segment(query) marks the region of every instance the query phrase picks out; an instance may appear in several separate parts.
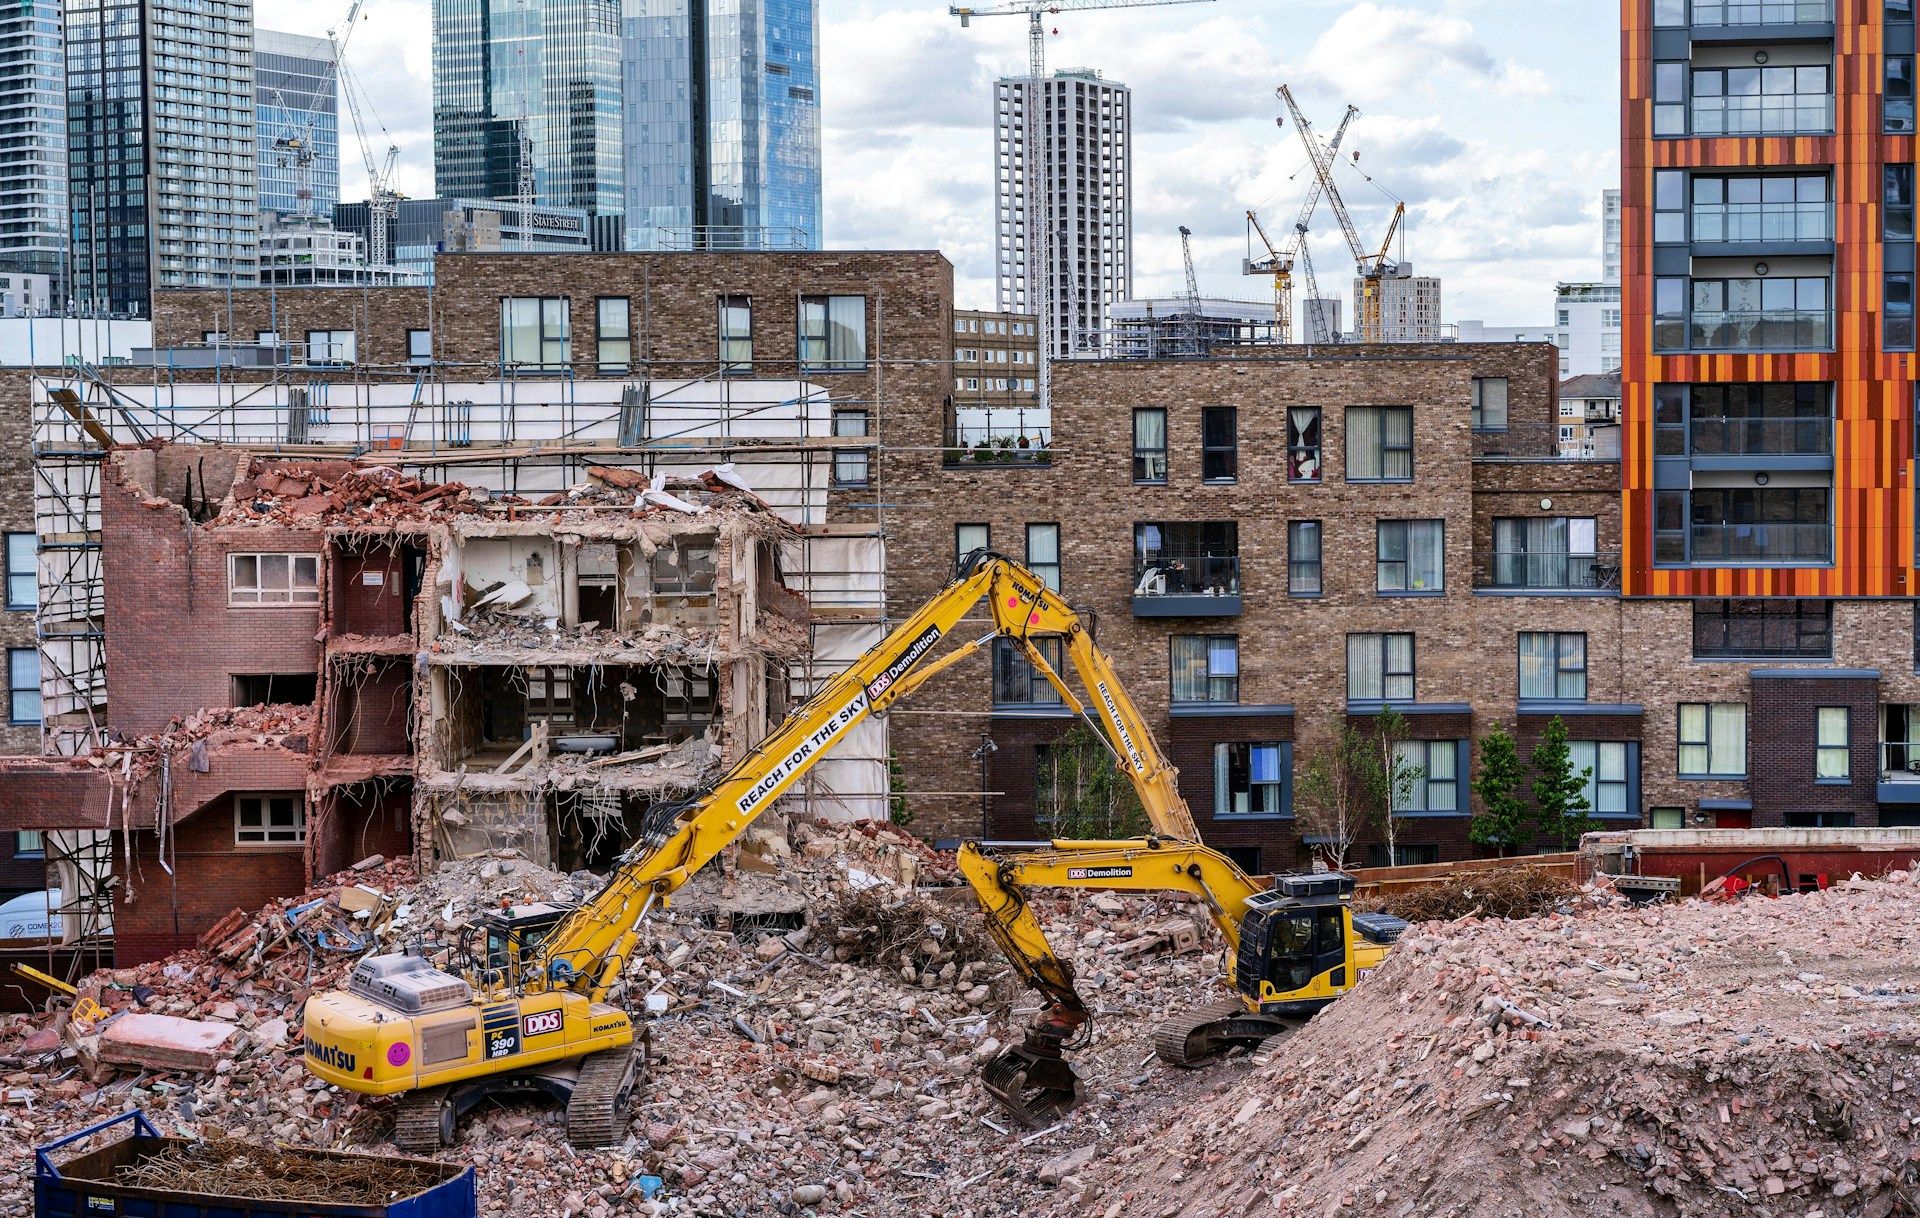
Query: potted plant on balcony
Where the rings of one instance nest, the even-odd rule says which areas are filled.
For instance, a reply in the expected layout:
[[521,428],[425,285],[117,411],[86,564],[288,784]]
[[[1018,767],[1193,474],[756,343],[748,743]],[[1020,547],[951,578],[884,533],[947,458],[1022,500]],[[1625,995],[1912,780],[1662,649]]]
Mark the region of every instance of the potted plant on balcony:
[[1006,464],[1015,461],[1015,451],[1013,438],[1009,436],[1000,436],[994,442],[993,460],[997,463]]

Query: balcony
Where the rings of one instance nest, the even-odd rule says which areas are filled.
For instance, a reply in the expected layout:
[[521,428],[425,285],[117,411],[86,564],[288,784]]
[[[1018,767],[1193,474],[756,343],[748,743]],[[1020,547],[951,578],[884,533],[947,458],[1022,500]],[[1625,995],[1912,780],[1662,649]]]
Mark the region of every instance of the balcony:
[[[948,468],[1023,466],[1050,465],[1053,458],[1047,426],[1023,420],[1016,422],[975,426],[950,424],[943,433],[942,464]],[[1041,411],[1009,412],[1043,416]]]
[[1803,202],[1695,204],[1692,208],[1692,241],[1696,244],[1749,244],[1830,243],[1833,238],[1831,205],[1824,201]]
[[1796,309],[1764,310],[1694,310],[1689,317],[1686,348],[1670,347],[1661,341],[1663,336],[1671,340],[1674,327],[1665,323],[1656,323],[1656,349],[1688,349],[1696,351],[1763,352],[1824,351],[1832,348],[1832,319],[1829,310]]
[[1552,551],[1496,550],[1483,558],[1476,585],[1481,588],[1518,592],[1522,591],[1592,593],[1618,590],[1620,583],[1620,553],[1616,551],[1578,554]]
[[1833,530],[1830,523],[1778,521],[1746,523],[1695,523],[1690,526],[1691,541],[1690,560],[1695,565],[1709,565],[1720,562],[1765,564],[1772,563],[1823,564],[1832,562]]
[[1830,95],[1782,94],[1741,94],[1733,96],[1697,96],[1693,99],[1691,135],[1704,137],[1730,135],[1793,134],[1827,134],[1833,130],[1834,102]]
[[1691,17],[1694,27],[1741,27],[1818,24],[1833,22],[1833,0],[1694,0]]
[[1134,571],[1133,609],[1136,617],[1203,617],[1238,616],[1242,611],[1239,555],[1195,548],[1159,549],[1135,560]]
[[1689,429],[1691,452],[1696,457],[1737,456],[1800,456],[1831,457],[1833,444],[1833,421],[1824,415],[1802,418],[1731,418],[1693,417]]

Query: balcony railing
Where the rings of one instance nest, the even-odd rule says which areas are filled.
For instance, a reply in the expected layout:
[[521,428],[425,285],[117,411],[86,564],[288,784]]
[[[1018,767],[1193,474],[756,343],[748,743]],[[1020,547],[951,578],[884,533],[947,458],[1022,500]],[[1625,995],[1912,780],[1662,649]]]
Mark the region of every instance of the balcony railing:
[[1240,560],[1238,555],[1197,550],[1161,550],[1135,560],[1133,600],[1136,616],[1234,616],[1241,612]]
[[1694,0],[1691,19],[1695,26],[1749,26],[1829,23],[1833,21],[1833,0]]
[[1046,428],[1030,427],[1010,430],[1006,428],[950,426],[944,430],[943,464],[950,467],[981,465],[1043,465],[1051,463],[1053,456]]
[[1822,202],[1778,203],[1696,204],[1692,209],[1692,241],[1702,243],[1769,243],[1830,241],[1833,235],[1830,203]]
[[1569,591],[1585,592],[1617,589],[1620,584],[1620,554],[1616,551],[1582,554],[1497,550],[1483,558],[1478,587],[1506,590]]
[[1834,103],[1832,97],[1797,94],[1742,94],[1734,96],[1695,97],[1692,104],[1692,134],[1698,136],[1776,134],[1824,134],[1833,129]]
[[1691,526],[1691,561],[1696,564],[1718,561],[1751,562],[1831,562],[1833,542],[1832,525],[1822,522],[1757,522],[1753,523],[1695,524]]
[[1796,419],[1720,419],[1695,417],[1691,423],[1691,452],[1696,456],[1737,455],[1786,455],[1825,456],[1831,454],[1833,431],[1832,419],[1824,417]]
[[[1831,314],[1824,310],[1779,309],[1742,311],[1692,311],[1688,328],[1688,346],[1693,350],[1736,351],[1815,351],[1831,349]],[[1656,332],[1670,334],[1671,330],[1656,326]]]

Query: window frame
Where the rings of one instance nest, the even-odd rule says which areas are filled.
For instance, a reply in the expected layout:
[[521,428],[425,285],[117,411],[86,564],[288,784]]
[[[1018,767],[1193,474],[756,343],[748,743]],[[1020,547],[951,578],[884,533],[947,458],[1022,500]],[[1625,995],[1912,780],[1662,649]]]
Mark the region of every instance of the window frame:
[[[1676,775],[1678,779],[1688,781],[1739,781],[1747,778],[1751,768],[1750,745],[1750,715],[1747,703],[1709,703],[1687,702],[1676,704]],[[1711,770],[1714,745],[1714,709],[1736,707],[1740,710],[1740,770],[1723,772]],[[1701,726],[1703,734],[1696,740],[1687,739],[1687,710],[1694,707],[1702,708]],[[1708,768],[1697,771],[1689,770],[1685,763],[1689,749],[1704,750]]]
[[[1419,802],[1405,806],[1396,803],[1391,813],[1397,817],[1446,817],[1471,815],[1470,800],[1467,806],[1462,805],[1463,788],[1462,767],[1463,742],[1456,739],[1430,740],[1398,740],[1394,745],[1395,756],[1418,749],[1421,759],[1416,762],[1421,772],[1414,778],[1414,789]],[[1441,755],[1449,757],[1450,776],[1436,781],[1433,777],[1433,759],[1436,749],[1444,750]],[[1451,790],[1452,807],[1433,808],[1432,790],[1436,787],[1445,787]]]
[[[752,373],[754,360],[753,343],[753,311],[751,295],[735,294],[722,294],[716,297],[716,337],[718,361],[722,375],[745,375]],[[737,331],[730,323],[730,315],[734,312],[744,313],[745,322],[744,333]]]
[[[306,331],[306,342],[307,364],[315,366],[338,366],[351,365],[357,361],[357,332],[353,330],[314,329]],[[315,346],[316,340],[324,340],[327,353],[322,357],[316,355]]]
[[14,835],[15,839],[13,854],[14,859],[44,859],[46,855],[45,831],[30,829],[16,829]]
[[[1407,704],[1417,700],[1417,635],[1410,631],[1367,631],[1347,633],[1347,698],[1349,703]],[[1378,696],[1355,694],[1355,648],[1357,640],[1378,639],[1380,655],[1378,682],[1381,692]],[[1391,639],[1406,638],[1407,667],[1404,672],[1391,668]],[[1407,693],[1403,696],[1395,696],[1391,682],[1404,677]]]
[[[407,362],[411,365],[430,365],[434,362],[432,346],[432,329],[410,327],[405,330],[407,347]],[[416,340],[424,337],[424,350],[418,349],[420,345]]]
[[[977,549],[991,551],[991,524],[983,522],[956,522],[954,526],[954,571],[958,572],[960,563],[966,556]],[[967,547],[962,539],[965,531],[975,529],[980,530],[981,544],[977,547]]]
[[[833,452],[831,478],[833,489],[864,489],[872,486],[872,456],[871,445],[844,448],[836,447]],[[870,438],[871,412],[863,407],[840,407],[832,411],[832,427],[835,438]],[[847,430],[857,420],[859,430]]]
[[[1510,424],[1510,378],[1504,376],[1472,378],[1472,401],[1470,415],[1471,430],[1483,433],[1508,432]],[[1491,421],[1487,418],[1485,397],[1487,389],[1496,383],[1499,387],[1498,422]]]
[[[1413,482],[1415,476],[1413,410],[1412,406],[1357,405],[1347,407],[1345,415],[1345,482],[1352,484],[1405,484]],[[1376,461],[1369,462],[1381,471],[1376,475],[1356,475],[1354,418],[1361,412],[1378,412],[1380,441]],[[1407,439],[1404,444],[1388,443],[1386,430],[1389,418],[1398,418],[1403,412],[1407,422]],[[1406,455],[1406,475],[1389,474],[1390,456],[1404,451]]]
[[[566,296],[501,296],[500,301],[499,326],[499,356],[502,369],[509,374],[563,371],[571,367],[571,298]],[[510,323],[510,315],[516,305],[533,304],[532,338],[536,359],[514,358],[522,354],[512,338],[527,327],[525,323]],[[549,306],[557,306],[558,319],[551,318]]]
[[[1049,522],[1030,522],[1025,525],[1026,567],[1040,577],[1050,590],[1057,594],[1061,593],[1061,532],[1059,523]],[[1041,530],[1040,537],[1047,537],[1047,531],[1051,532],[1053,558],[1049,561],[1035,558],[1036,530]]]
[[[799,297],[796,318],[797,336],[796,347],[800,369],[805,373],[860,373],[869,370],[869,354],[867,314],[868,297],[862,294],[804,294]],[[854,336],[849,317],[843,314],[836,320],[837,302],[858,301],[858,355],[835,354],[836,324],[842,327],[846,336]]]
[[[33,532],[6,532],[4,536],[5,551],[0,553],[0,574],[5,575],[4,607],[7,611],[32,612],[38,609],[37,533]],[[21,600],[15,597],[16,582],[24,580],[31,599]],[[20,567],[15,549],[23,540],[25,544],[25,567]]]
[[[1444,519],[1378,519],[1376,523],[1376,594],[1383,597],[1408,597],[1443,596],[1446,590],[1446,531]],[[1421,534],[1434,533],[1427,540],[1431,546],[1437,539],[1437,582],[1431,587],[1413,588],[1415,525]],[[1398,536],[1402,557],[1395,559],[1386,557],[1390,536]],[[1401,586],[1396,588],[1386,586],[1389,568],[1399,569]]]
[[[1292,520],[1287,523],[1288,565],[1288,596],[1293,597],[1309,598],[1324,595],[1324,533],[1321,520]],[[1310,560],[1296,556],[1303,538],[1310,533],[1312,540],[1313,555]],[[1300,576],[1308,566],[1312,571],[1311,588],[1300,587]]]
[[[1850,785],[1852,780],[1851,767],[1851,707],[1824,705],[1815,708],[1815,735],[1814,778],[1816,785]],[[1830,713],[1838,715],[1839,743],[1829,742],[1827,735]],[[1837,753],[1837,773],[1822,773],[1826,763],[1834,759]]]
[[[596,367],[601,374],[625,374],[631,367],[632,338],[631,325],[631,300],[625,296],[601,296],[595,298],[595,339]],[[608,309],[614,305],[619,306],[620,316],[613,331],[609,330]],[[610,359],[609,354],[617,354],[620,358]]]
[[[1517,697],[1520,703],[1557,702],[1587,702],[1590,680],[1588,636],[1585,632],[1565,631],[1518,631],[1516,644],[1517,676]],[[1527,692],[1527,643],[1529,639],[1551,639],[1551,665],[1550,674],[1553,691],[1545,695]],[[1578,640],[1576,665],[1569,665],[1569,640]],[[1569,680],[1577,675],[1578,693],[1562,692]]]
[[[228,553],[228,607],[235,608],[280,610],[313,608],[320,604],[319,577],[319,554],[304,552],[248,552]],[[264,559],[287,559],[287,601],[269,601],[262,598],[269,589],[259,582]],[[241,586],[237,580],[239,562],[247,559],[254,559],[254,584],[250,585],[257,599],[238,599]],[[295,577],[301,561],[312,563],[314,573],[310,599],[297,598],[296,593],[305,593],[310,590],[300,588]]]
[[[237,850],[284,850],[304,848],[309,833],[303,794],[283,792],[247,792],[235,794],[232,799],[233,843]],[[267,801],[289,801],[292,817],[291,825],[277,829],[269,816],[270,809]],[[258,801],[259,828],[251,830],[244,825],[245,804],[250,801]],[[271,836],[277,832],[291,835],[276,839]],[[258,833],[258,837],[243,836],[250,833]]]
[[[1241,670],[1239,660],[1239,636],[1232,634],[1178,634],[1169,636],[1169,705],[1236,705],[1240,703]],[[1203,698],[1179,697],[1177,654],[1183,644],[1198,643],[1203,667],[1200,679],[1205,685],[1207,696]],[[1216,648],[1222,644],[1230,645],[1233,658],[1233,670],[1230,674],[1214,670]]]
[[[1325,475],[1325,410],[1319,406],[1288,406],[1286,439],[1287,481],[1292,484],[1316,485],[1323,482]],[[1296,415],[1305,415],[1308,421],[1302,426],[1296,427]],[[1301,472],[1310,464],[1313,472],[1309,474]]]
[[[1787,620],[1785,614],[1764,612],[1780,603],[1776,598],[1698,597],[1691,601],[1691,658],[1698,662],[1794,661],[1829,660],[1833,659],[1833,600],[1822,598],[1790,598],[1794,611],[1790,620],[1796,639],[1809,637],[1808,622],[1824,622],[1824,628],[1812,637],[1825,636],[1826,647],[1820,651],[1771,649],[1765,647],[1736,649],[1729,645],[1722,648],[1704,649],[1700,646],[1702,623],[1718,628],[1722,640],[1730,644],[1736,625],[1745,617],[1734,612],[1737,605],[1752,603],[1760,605],[1763,611],[1752,617],[1764,640],[1768,621]],[[1824,611],[1816,615],[1808,612],[1808,606],[1821,605]],[[1712,611],[1717,604],[1718,614]]]
[[[1592,817],[1609,819],[1638,818],[1638,812],[1635,806],[1637,750],[1637,742],[1613,740],[1569,740],[1571,770],[1576,777],[1585,769],[1591,768],[1584,791]],[[1605,779],[1602,761],[1602,750],[1618,749],[1621,763],[1621,778]],[[1602,801],[1603,792],[1618,788],[1620,811],[1605,810]],[[1590,767],[1583,763],[1582,750],[1592,749],[1593,757]]]
[[[1292,743],[1288,741],[1258,740],[1225,740],[1214,742],[1211,777],[1213,788],[1213,819],[1225,823],[1240,823],[1291,819],[1294,815],[1292,804]],[[1235,810],[1232,806],[1234,792],[1231,787],[1233,764],[1232,754],[1235,749],[1246,749],[1247,800],[1249,811]],[[1255,781],[1255,751],[1273,749],[1275,777],[1269,781]],[[1274,810],[1254,809],[1255,795],[1263,788],[1271,788]]]
[[[1214,485],[1232,484],[1238,482],[1238,423],[1236,406],[1202,406],[1201,413],[1201,480],[1203,484]],[[1226,426],[1227,438],[1226,443],[1221,443],[1216,436],[1210,434],[1223,418]]]
[[[994,640],[990,697],[993,710],[1018,709],[1064,708],[1064,702],[1058,690],[1015,647],[1012,639],[1001,636]],[[1056,673],[1063,673],[1064,657],[1064,639],[1060,636],[1034,635],[1030,639]],[[1013,678],[1016,673],[1026,684],[1025,697],[1002,696],[1013,691],[1005,681]]]
[[[9,681],[8,692],[8,723],[14,726],[35,726],[44,723],[44,703],[42,695],[42,677],[40,654],[37,647],[11,647],[6,649],[6,656]],[[19,676],[16,672],[19,657],[32,657],[33,678],[30,684],[19,683]],[[31,714],[22,715],[23,698],[31,698]]]
[[[1132,438],[1133,454],[1133,480],[1136,485],[1167,485],[1169,480],[1167,430],[1168,424],[1168,410],[1163,407],[1134,408]],[[1140,429],[1143,419],[1158,414],[1160,441],[1158,448],[1142,446]],[[1158,457],[1158,477],[1152,476],[1153,462]]]

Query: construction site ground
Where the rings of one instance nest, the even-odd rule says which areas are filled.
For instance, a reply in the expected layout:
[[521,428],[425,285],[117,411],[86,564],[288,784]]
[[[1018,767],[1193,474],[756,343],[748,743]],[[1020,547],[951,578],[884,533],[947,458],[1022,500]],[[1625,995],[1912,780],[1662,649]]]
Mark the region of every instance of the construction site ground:
[[[1173,952],[1179,922],[1203,923],[1196,906],[1100,893],[1043,898],[1050,934],[1075,961],[1096,1020],[1093,1043],[1074,1057],[1088,1082],[1085,1103],[1047,1131],[1012,1127],[981,1091],[976,1072],[1031,1016],[1035,998],[1014,988],[947,862],[888,826],[800,826],[754,839],[733,876],[705,875],[657,922],[629,978],[629,1004],[648,1011],[653,1071],[624,1146],[585,1153],[566,1145],[559,1110],[531,1102],[481,1108],[446,1157],[477,1166],[483,1214],[539,1217],[620,1214],[945,1216],[1504,1215],[1752,1215],[1884,1218],[1916,1210],[1913,1045],[1920,1032],[1920,889],[1905,874],[1778,901],[1631,909],[1604,891],[1557,893],[1554,913],[1508,922],[1469,918],[1412,929],[1380,970],[1285,1042],[1190,1072],[1154,1060],[1149,1032],[1162,1017],[1223,997],[1219,940],[1207,929],[1197,951]],[[0,1031],[0,1144],[10,1165],[28,1165],[31,1146],[134,1106],[166,1133],[213,1134],[321,1148],[378,1149],[391,1126],[392,1105],[328,1091],[301,1064],[299,1005],[312,989],[338,982],[354,953],[313,947],[352,934],[375,951],[445,934],[484,904],[579,896],[592,877],[563,877],[511,856],[452,863],[421,883],[406,862],[370,864],[311,895],[227,925],[207,950],[92,980],[82,989],[110,1018],[17,1017]],[[178,1070],[102,1064],[120,1011],[181,1016],[236,1029],[214,1060]],[[0,1213],[27,1212],[29,1178],[19,1169],[0,1179]],[[805,926],[789,902],[767,899],[770,884],[805,897]]]

